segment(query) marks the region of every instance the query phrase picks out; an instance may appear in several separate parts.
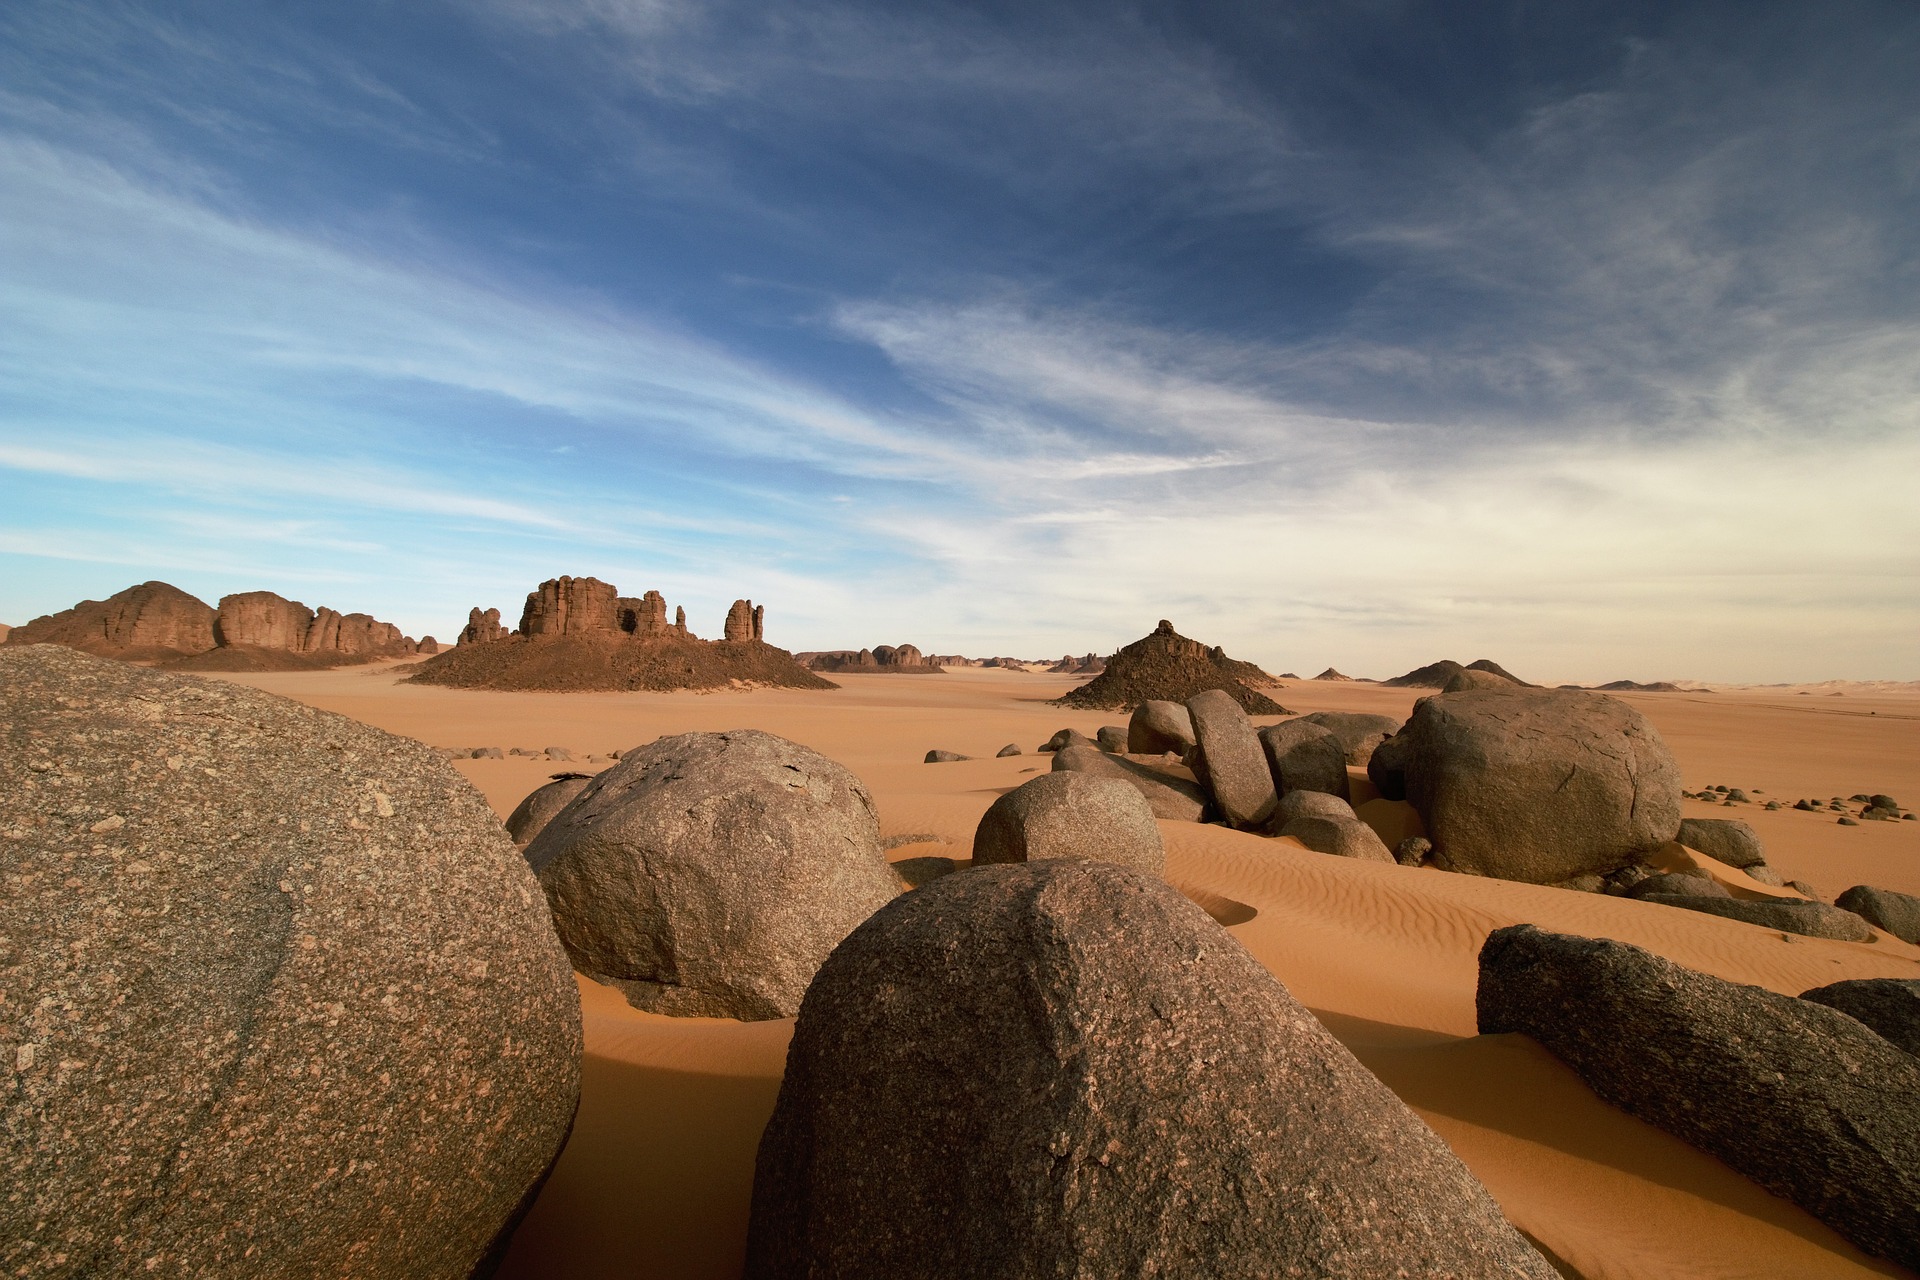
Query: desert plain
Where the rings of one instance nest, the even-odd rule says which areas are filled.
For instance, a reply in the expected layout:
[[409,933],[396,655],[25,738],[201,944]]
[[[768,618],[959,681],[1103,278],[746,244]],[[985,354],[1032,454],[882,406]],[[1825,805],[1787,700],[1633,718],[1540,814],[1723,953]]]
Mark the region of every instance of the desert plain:
[[[1920,978],[1920,950],[1878,931],[1870,942],[1842,942],[1785,933],[1651,902],[1319,854],[1296,843],[1207,824],[1161,821],[1168,880],[1217,919],[1466,1162],[1510,1218],[1565,1275],[1600,1278],[1904,1275],[1902,1268],[1864,1254],[1820,1222],[1711,1157],[1603,1102],[1568,1068],[1525,1036],[1475,1034],[1476,956],[1490,931],[1514,923],[1633,943],[1694,970],[1789,995],[1848,978]],[[891,858],[968,857],[976,824],[997,797],[1050,766],[1034,749],[1063,727],[1089,734],[1125,716],[1049,706],[1081,678],[985,667],[918,676],[838,674],[839,691],[760,689],[711,693],[522,693],[451,689],[404,683],[410,660],[319,671],[220,675],[443,748],[566,748],[581,762],[683,732],[757,728],[792,739],[850,768],[872,791]],[[793,1022],[661,1017],[632,1009],[617,991],[579,977],[586,1045],[579,1113],[565,1151],[513,1239],[501,1277],[737,1277],[743,1264],[756,1146],[776,1099]],[[1839,823],[1834,813],[1785,808],[1796,799],[1888,793],[1908,803],[1920,780],[1920,687],[1889,682],[1619,694],[1653,722],[1678,759],[1690,793],[1717,785],[1743,789],[1755,802],[1734,807],[1687,799],[1687,817],[1741,817],[1758,831],[1773,869],[1830,897],[1857,883],[1920,895],[1920,822]],[[1289,681],[1270,693],[1294,713],[1341,709],[1405,717],[1425,691],[1355,682]],[[453,761],[502,818],[557,770],[608,767],[514,755]],[[1392,843],[1409,829],[1407,806],[1376,799],[1359,768],[1351,772],[1357,811]],[[1741,897],[1782,894],[1732,868],[1674,851]],[[924,764],[936,747],[974,758]]]

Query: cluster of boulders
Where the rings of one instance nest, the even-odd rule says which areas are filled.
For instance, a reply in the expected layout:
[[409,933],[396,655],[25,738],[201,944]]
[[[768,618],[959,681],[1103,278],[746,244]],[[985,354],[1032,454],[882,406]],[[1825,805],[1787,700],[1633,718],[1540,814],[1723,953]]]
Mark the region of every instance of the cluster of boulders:
[[597,753],[578,756],[569,748],[554,746],[538,749],[516,747],[503,749],[496,746],[439,748],[437,752],[447,759],[503,759],[521,757],[557,762],[573,762],[577,760],[591,764],[619,758],[620,753],[615,751],[603,756]]
[[1481,950],[1477,1001],[1479,1030],[1484,1034],[1522,1032],[1567,1064],[1604,1100],[1698,1148],[1813,1215],[1861,1248],[1909,1268],[1920,1268],[1920,1058],[1920,982],[1882,979],[1836,983],[1791,997],[1691,971],[1627,943],[1545,932],[1528,924],[1494,930]]
[[562,1148],[577,1105],[582,1044],[578,991],[537,882],[481,797],[426,746],[244,686],[155,672],[48,644],[0,649],[0,839],[7,884],[1,897],[0,1128],[8,1137],[8,1176],[0,1182],[0,1265],[9,1275],[327,1275],[454,1280],[485,1273]]
[[9,645],[58,644],[103,656],[153,665],[204,670],[333,666],[439,651],[432,636],[415,642],[396,627],[363,613],[342,614],[329,608],[312,609],[266,590],[223,596],[216,608],[168,584],[155,581],[133,586],[102,601],[83,601],[72,608],[12,629],[3,642]]
[[1824,801],[1812,798],[1801,798],[1790,803],[1777,799],[1759,800],[1767,793],[1755,787],[1750,793],[1742,788],[1713,785],[1696,792],[1683,792],[1683,797],[1729,807],[1744,804],[1755,804],[1769,811],[1787,808],[1805,812],[1826,812],[1838,814],[1839,825],[1858,826],[1858,820],[1876,821],[1913,820],[1920,816],[1904,808],[1890,795],[1857,793],[1849,797],[1834,796]]

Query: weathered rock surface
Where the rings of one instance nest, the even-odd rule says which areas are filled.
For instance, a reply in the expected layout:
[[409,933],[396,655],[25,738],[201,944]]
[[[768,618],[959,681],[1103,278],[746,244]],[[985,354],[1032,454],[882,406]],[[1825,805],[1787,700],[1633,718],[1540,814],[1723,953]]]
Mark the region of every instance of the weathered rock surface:
[[1338,738],[1346,754],[1347,764],[1365,765],[1380,742],[1398,732],[1405,722],[1388,716],[1366,713],[1336,712],[1318,712],[1300,716],[1299,720],[1326,728]]
[[1115,866],[1071,860],[977,869],[939,879],[881,910],[834,953],[807,994],[756,1170],[746,1270],[749,1279],[991,1276],[1011,1280],[1072,1276],[1506,1276],[1554,1278],[1451,1151],[1202,910],[1156,878]]
[[796,655],[797,659],[814,671],[869,673],[937,674],[945,670],[941,661],[927,658],[916,646],[908,643],[896,646],[884,644],[871,649],[810,652]]
[[1835,905],[1859,916],[1875,926],[1911,944],[1920,945],[1920,897],[1865,885],[1857,885],[1848,889],[1835,899]]
[[754,639],[754,611],[751,600],[735,600],[730,608],[723,625],[723,638],[728,641],[742,641]]
[[996,758],[1008,758],[1023,754],[1022,750],[1017,743],[1008,743],[996,752]]
[[1346,820],[1357,820],[1357,815],[1348,801],[1330,793],[1307,790],[1295,790],[1280,797],[1267,823],[1267,832],[1278,836],[1287,823],[1304,816],[1315,816]]
[[1256,827],[1268,818],[1277,800],[1274,783],[1259,739],[1247,714],[1229,693],[1219,690],[1207,690],[1195,695],[1186,703],[1196,734],[1198,749],[1193,757],[1194,770],[1229,823],[1240,828]]
[[1660,873],[1638,880],[1628,888],[1626,896],[1642,899],[1654,896],[1696,896],[1722,898],[1731,898],[1729,891],[1706,876],[1675,873]]
[[1431,842],[1420,836],[1410,836],[1400,840],[1393,848],[1394,859],[1402,866],[1415,867],[1423,866],[1431,851]]
[[1266,758],[1276,794],[1283,797],[1290,792],[1301,790],[1324,792],[1345,799],[1350,795],[1345,749],[1338,738],[1324,727],[1295,719],[1262,728],[1257,735]]
[[1788,933],[1846,941],[1869,941],[1872,935],[1865,921],[1852,912],[1817,902],[1790,899],[1742,900],[1693,892],[1678,894],[1640,893],[1636,885],[1635,896],[1643,900],[1702,912]]
[[1909,1054],[1920,1055],[1920,980],[1879,978],[1843,981],[1803,992],[1800,998],[1822,1004],[1851,1016]]
[[980,820],[974,837],[973,856],[976,865],[1038,861],[1063,858],[1085,858],[1128,866],[1157,875],[1164,872],[1165,855],[1155,816],[1141,792],[1125,780],[1087,772],[1065,770],[1038,776],[999,797]]
[[591,779],[590,774],[570,772],[554,775],[552,780],[533,791],[516,808],[504,823],[510,838],[521,848],[527,846],[551,820],[587,786]]
[[881,851],[873,802],[866,788],[851,772],[805,747],[757,730],[670,736],[630,753],[598,777],[527,847],[526,856],[541,878],[561,940],[579,971],[621,989],[635,1007],[657,1013],[756,1020],[791,1016],[825,955],[853,928],[898,891]]
[[115,594],[104,601],[82,601],[71,609],[34,619],[9,631],[7,645],[58,644],[100,655],[145,660],[159,660],[199,653],[214,646],[213,624],[216,611],[202,601],[166,583],[151,580]]
[[1750,825],[1738,819],[1714,819],[1686,818],[1681,821],[1675,838],[1680,844],[1731,866],[1744,869],[1761,865],[1765,860],[1763,843]]
[[1191,718],[1184,704],[1158,699],[1149,699],[1141,703],[1132,713],[1127,730],[1127,752],[1131,754],[1159,754],[1169,752],[1184,757],[1196,744]]
[[965,761],[972,758],[963,754],[943,749],[932,749],[927,752],[924,758],[924,763],[944,763]]
[[8,1273],[77,1277],[138,1275],[468,1277],[558,1155],[577,1102],[581,1031],[577,991],[533,877],[481,797],[429,748],[251,688],[142,670],[53,646],[0,650],[0,833],[8,881],[0,906],[7,997],[0,1010],[8,1074],[0,1115],[10,1154],[0,1189],[0,1259]]
[[526,599],[519,628],[520,633],[528,638],[593,635],[611,637],[620,634],[616,604],[617,590],[613,585],[591,577],[563,576],[542,582]]
[[483,611],[477,607],[470,609],[468,622],[457,638],[456,645],[484,644],[506,639],[510,630],[500,622],[500,611],[496,608],[490,608]]
[[[1680,824],[1680,772],[1655,728],[1635,708],[1603,694],[1513,687],[1441,695],[1420,700],[1403,731],[1377,749],[1368,774],[1403,772],[1406,798],[1419,813],[1442,867],[1543,884],[1610,872],[1672,839]],[[1386,779],[1375,779],[1383,795],[1393,799]]]
[[1138,760],[1105,752],[1092,745],[1082,743],[1069,746],[1054,753],[1051,770],[1080,772],[1123,780],[1138,790],[1156,817],[1172,820],[1198,822],[1204,820],[1210,807],[1209,796],[1198,783]]
[[220,602],[215,625],[216,640],[222,645],[247,645],[298,652],[304,650],[314,615],[304,604],[288,600],[268,590],[225,595]]
[[1042,752],[1057,752],[1071,746],[1088,746],[1097,748],[1097,743],[1076,729],[1068,728],[1056,732],[1049,740],[1037,749]]
[[1494,930],[1480,953],[1478,1028],[1484,1035],[1518,1031],[1535,1039],[1574,1070],[1602,1099],[1712,1155],[1771,1191],[1801,1206],[1862,1248],[1911,1268],[1920,1266],[1920,1107],[1920,1063],[1853,1019],[1817,1004],[1697,973],[1626,943],[1543,932],[1527,924]]
[[1229,659],[1221,648],[1208,646],[1177,634],[1169,621],[1162,619],[1153,633],[1122,648],[1110,658],[1098,676],[1056,700],[1057,704],[1084,709],[1129,710],[1150,699],[1186,703],[1203,690],[1223,690],[1249,714],[1284,715],[1287,711],[1258,689],[1277,685],[1277,680],[1253,664]]
[[1402,730],[1382,740],[1369,757],[1366,766],[1369,780],[1382,798],[1395,801],[1405,800],[1407,796],[1406,767],[1411,740]]
[[1516,682],[1488,671],[1464,668],[1451,676],[1442,687],[1442,693],[1455,693],[1474,689],[1493,688],[1512,688]]
[[1309,814],[1293,818],[1277,833],[1283,837],[1291,837],[1313,851],[1335,856],[1394,863],[1395,857],[1372,828],[1358,819]]
[[1128,749],[1128,731],[1126,727],[1107,725],[1097,730],[1095,740],[1098,747],[1104,751],[1116,754],[1125,754]]

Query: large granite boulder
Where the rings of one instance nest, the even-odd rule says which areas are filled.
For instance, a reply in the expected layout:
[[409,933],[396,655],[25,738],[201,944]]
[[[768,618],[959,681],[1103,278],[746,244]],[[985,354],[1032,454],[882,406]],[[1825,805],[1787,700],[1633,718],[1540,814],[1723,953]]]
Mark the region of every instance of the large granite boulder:
[[1920,1262],[1920,1062],[1852,1018],[1812,1002],[1699,974],[1626,943],[1544,932],[1528,924],[1494,930],[1481,950],[1477,1004],[1481,1033],[1524,1032],[1566,1063],[1604,1100],[1720,1159],[1770,1191],[1799,1205],[1865,1250],[1915,1269]]
[[585,788],[592,779],[592,774],[567,772],[558,774],[524,798],[507,819],[505,825],[511,839],[524,849],[551,820]]
[[1339,739],[1346,754],[1347,764],[1365,765],[1378,745],[1387,738],[1398,732],[1405,722],[1389,716],[1367,713],[1339,712],[1317,712],[1297,717],[1302,721],[1326,728]]
[[48,645],[0,651],[0,841],[8,885],[0,900],[0,964],[6,973],[0,1023],[7,1075],[0,1110],[9,1163],[0,1188],[0,1257],[8,1273],[77,1277],[134,1275],[433,1277],[462,1280],[487,1258],[557,1157],[577,1105],[582,1030],[577,991],[535,880],[481,797],[428,747],[242,685],[157,673]]
[[1246,712],[1230,694],[1216,689],[1202,691],[1189,699],[1186,705],[1194,726],[1198,748],[1192,758],[1195,771],[1229,824],[1241,828],[1256,827],[1268,818],[1277,800],[1274,782],[1259,739]]
[[1848,1014],[1909,1054],[1920,1055],[1920,979],[1877,978],[1842,981],[1803,992],[1799,998],[1822,1004]]
[[1681,779],[1677,764],[1654,728],[1638,711],[1609,695],[1515,687],[1430,696],[1418,702],[1404,730],[1376,750],[1374,764],[1403,770],[1406,798],[1420,814],[1437,861],[1444,868],[1533,883],[1551,883],[1613,871],[1674,838],[1681,816]]
[[866,787],[847,769],[804,747],[758,730],[666,737],[628,754],[592,781],[530,844],[525,853],[545,889],[558,933],[577,970],[620,989],[635,1007],[656,1013],[758,1020],[792,1016],[821,961],[848,932],[899,891],[881,850],[874,804]]
[[749,1279],[925,1277],[1200,1276],[1554,1276],[1451,1151],[1206,913],[1155,877],[1108,864],[1071,860],[974,869],[937,880],[886,907],[847,938],[823,967],[798,1017],[775,1112],[762,1137],[753,1195],[746,1272]]
[[999,797],[977,825],[972,852],[975,864],[1013,863],[1065,858],[1083,858],[1111,862],[1159,875],[1165,870],[1164,848],[1153,811],[1139,789],[1121,778],[1070,770],[1040,775]]
[[1338,737],[1323,727],[1296,719],[1265,727],[1257,735],[1264,752],[1277,796],[1283,797],[1294,790],[1318,791],[1348,800],[1350,793],[1345,750]]
[[1172,820],[1198,822],[1206,818],[1210,805],[1209,796],[1198,783],[1156,767],[1148,762],[1105,752],[1086,744],[1075,744],[1053,753],[1051,770],[1081,772],[1124,780],[1139,791],[1156,817]]
[[1742,869],[1763,865],[1765,861],[1764,845],[1749,823],[1736,819],[1683,818],[1674,837],[1681,844],[1725,864]]
[[1871,924],[1911,944],[1920,945],[1920,897],[1865,885],[1857,885],[1848,889],[1835,899],[1835,905],[1859,916]]
[[1132,712],[1127,729],[1127,753],[1152,755],[1170,752],[1183,757],[1196,744],[1191,718],[1185,706],[1180,703],[1150,698],[1142,703]]

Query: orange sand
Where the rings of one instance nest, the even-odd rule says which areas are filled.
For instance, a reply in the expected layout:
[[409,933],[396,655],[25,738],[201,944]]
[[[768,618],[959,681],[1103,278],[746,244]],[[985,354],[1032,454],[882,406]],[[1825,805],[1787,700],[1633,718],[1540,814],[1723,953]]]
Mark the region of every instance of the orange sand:
[[[1594,1278],[1904,1275],[1861,1254],[1816,1221],[1709,1158],[1599,1102],[1573,1074],[1523,1036],[1474,1036],[1475,954],[1489,930],[1513,922],[1634,942],[1702,971],[1788,993],[1852,976],[1920,977],[1920,950],[1883,936],[1863,945],[1806,939],[1660,905],[1334,858],[1213,826],[1163,822],[1169,878],[1205,906],[1460,1153],[1516,1222],[1570,1273]],[[1046,707],[1073,678],[982,669],[911,680],[845,674],[841,692],[584,695],[475,693],[402,685],[393,665],[235,678],[440,746],[568,747],[579,756],[638,746],[666,733],[756,726],[798,740],[851,767],[875,792],[884,834],[926,837],[891,854],[967,856],[973,825],[997,795],[1048,764],[1048,756],[991,757],[1010,740],[1029,752],[1061,726],[1091,732],[1123,717]],[[569,1147],[513,1244],[502,1277],[738,1276],[756,1143],[774,1101],[791,1024],[649,1017],[583,979],[587,1051],[581,1109]],[[1832,699],[1772,691],[1623,696],[1651,717],[1682,761],[1690,789],[1719,782],[1784,800],[1880,792],[1920,804],[1920,695],[1898,689]],[[1833,816],[1687,803],[1690,816],[1742,816],[1763,835],[1773,866],[1830,894],[1862,881],[1920,894],[1920,822],[1837,827]],[[1348,709],[1405,715],[1421,691],[1305,681],[1278,692],[1293,711]],[[503,815],[560,765],[512,758],[456,763]],[[1667,859],[1695,862],[1744,895],[1778,893],[1672,846]],[[1364,811],[1380,827],[1406,821],[1405,807],[1377,801]],[[983,757],[946,766],[919,763],[933,746]]]

